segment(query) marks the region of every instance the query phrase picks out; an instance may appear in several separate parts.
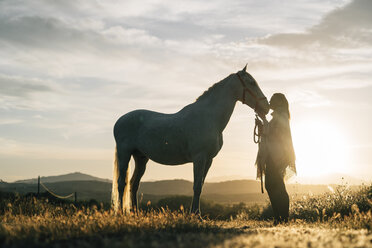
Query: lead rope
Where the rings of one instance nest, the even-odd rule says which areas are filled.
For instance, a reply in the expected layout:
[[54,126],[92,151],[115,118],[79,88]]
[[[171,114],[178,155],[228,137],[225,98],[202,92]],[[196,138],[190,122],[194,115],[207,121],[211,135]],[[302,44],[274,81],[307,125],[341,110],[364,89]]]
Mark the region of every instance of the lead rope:
[[259,144],[261,142],[262,130],[262,123],[260,119],[259,119],[257,114],[256,113],[255,124],[253,135],[253,140],[255,144]]
[[[261,142],[262,142],[263,124],[261,120],[259,118],[257,114],[256,114],[254,131],[253,132],[253,140],[256,145],[257,143],[259,147]],[[264,193],[263,184],[263,170],[262,166],[264,165],[259,165],[260,176],[261,186],[261,190],[262,194]]]

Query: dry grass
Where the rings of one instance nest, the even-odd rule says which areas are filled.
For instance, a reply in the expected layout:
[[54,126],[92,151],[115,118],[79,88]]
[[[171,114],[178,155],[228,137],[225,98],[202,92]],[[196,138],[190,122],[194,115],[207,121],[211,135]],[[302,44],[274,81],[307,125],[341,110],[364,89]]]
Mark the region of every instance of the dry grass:
[[81,209],[72,214],[68,215],[64,214],[62,209],[58,206],[55,212],[51,211],[38,215],[31,216],[19,214],[18,215],[8,214],[3,215],[0,226],[0,240],[6,244],[34,244],[59,242],[74,239],[96,240],[98,238],[107,238],[116,236],[137,235],[144,233],[165,232],[163,233],[184,232],[213,232],[218,231],[218,225],[210,221],[202,222],[195,216],[183,214],[179,212],[171,212],[166,210],[159,212],[140,213],[136,215],[133,214],[129,216],[113,214],[113,211],[100,211],[96,209]]
[[201,221],[195,216],[187,214],[181,209],[172,211],[162,208],[130,215],[115,215],[112,211],[99,206],[86,207],[82,206],[76,208],[73,204],[59,203],[52,203],[45,199],[27,198],[12,198],[0,201],[0,247],[7,247],[114,247],[234,247],[238,246],[259,247],[310,247],[315,246],[336,247],[372,247],[371,187],[367,187],[358,192],[351,192],[346,189],[337,191],[335,193],[301,200],[293,203],[291,209],[291,219],[290,223],[274,227],[271,221],[262,220],[268,210],[264,209],[260,212],[262,219],[258,219],[257,208],[238,208],[237,212],[227,220],[209,220]]

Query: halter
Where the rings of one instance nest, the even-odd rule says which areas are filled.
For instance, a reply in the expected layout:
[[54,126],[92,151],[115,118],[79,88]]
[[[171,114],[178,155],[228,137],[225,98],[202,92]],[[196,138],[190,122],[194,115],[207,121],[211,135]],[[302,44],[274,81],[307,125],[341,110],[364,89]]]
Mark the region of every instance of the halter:
[[263,100],[264,100],[268,99],[266,97],[262,97],[258,98],[248,87],[247,88],[244,82],[238,72],[237,75],[243,87],[243,98],[242,103],[245,104],[245,96],[247,91],[251,96],[252,96],[255,101],[254,111],[255,109],[255,112],[258,106],[258,103]]

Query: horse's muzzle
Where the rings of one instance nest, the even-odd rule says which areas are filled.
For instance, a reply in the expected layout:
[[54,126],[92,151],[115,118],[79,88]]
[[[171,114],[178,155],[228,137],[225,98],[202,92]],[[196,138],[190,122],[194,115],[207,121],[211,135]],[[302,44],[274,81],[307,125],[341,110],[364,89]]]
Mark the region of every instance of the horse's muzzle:
[[261,103],[260,105],[259,103],[255,109],[255,111],[261,118],[265,118],[265,117],[269,112],[270,108],[268,102],[267,104]]

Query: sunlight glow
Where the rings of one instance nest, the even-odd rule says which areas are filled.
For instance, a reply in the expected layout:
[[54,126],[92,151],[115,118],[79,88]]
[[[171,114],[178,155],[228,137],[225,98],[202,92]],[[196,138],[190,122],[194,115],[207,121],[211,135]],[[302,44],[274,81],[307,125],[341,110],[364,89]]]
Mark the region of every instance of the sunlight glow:
[[346,136],[335,124],[324,121],[306,121],[292,124],[292,132],[293,140],[296,156],[297,174],[301,177],[315,177],[322,175],[337,173],[348,173],[350,164],[350,151]]

